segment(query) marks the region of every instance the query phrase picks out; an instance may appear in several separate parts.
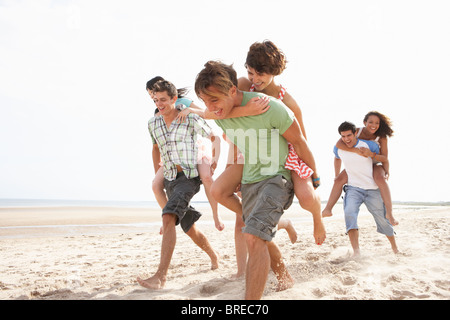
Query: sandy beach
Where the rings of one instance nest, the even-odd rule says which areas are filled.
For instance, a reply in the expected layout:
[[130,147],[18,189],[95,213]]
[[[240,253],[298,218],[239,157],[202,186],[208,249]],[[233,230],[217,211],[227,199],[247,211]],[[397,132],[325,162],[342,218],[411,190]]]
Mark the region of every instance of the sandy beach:
[[[219,212],[226,226],[222,232],[216,231],[209,207],[200,208],[204,215],[198,225],[221,256],[220,269],[211,270],[209,258],[177,227],[177,242],[165,288],[161,290],[149,290],[137,285],[136,277],[148,277],[155,271],[159,263],[161,239],[159,234],[160,210],[144,208],[54,207],[42,208],[0,208],[0,300],[26,300],[31,299],[62,300],[238,300],[244,297],[245,279],[229,280],[236,270],[233,238],[234,214],[222,207]],[[363,208],[359,218],[362,257],[355,259],[350,258],[351,246],[345,233],[342,205],[338,203],[333,217],[326,218],[327,238],[322,246],[315,245],[312,233],[312,218],[295,203],[284,215],[292,220],[298,233],[298,241],[292,245],[285,231],[279,231],[275,239],[284,256],[286,264],[296,283],[288,290],[276,292],[276,278],[270,272],[263,298],[267,300],[403,300],[435,299],[447,301],[450,297],[450,206],[394,205],[394,214],[400,224],[396,229],[397,243],[402,254],[394,255],[386,238],[376,232],[372,216]]]

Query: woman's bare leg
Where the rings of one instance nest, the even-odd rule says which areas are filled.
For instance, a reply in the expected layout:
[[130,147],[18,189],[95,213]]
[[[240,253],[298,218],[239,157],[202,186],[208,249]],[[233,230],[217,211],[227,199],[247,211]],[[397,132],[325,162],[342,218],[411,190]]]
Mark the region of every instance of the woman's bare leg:
[[390,222],[394,226],[399,225],[398,221],[393,217],[393,209],[390,189],[388,184],[385,178],[385,172],[382,166],[378,165],[374,165],[373,176],[376,183],[379,188],[382,199],[386,208],[386,217]]
[[163,173],[164,173],[163,167],[160,167],[157,172],[156,171],[155,177],[152,183],[152,189],[155,196],[156,200],[161,208],[161,209],[164,208],[167,203],[167,198],[166,194],[164,190],[164,177]]
[[218,212],[218,203],[211,193],[211,187],[214,181],[212,176],[210,162],[206,159],[202,157],[202,161],[198,165],[199,176],[202,181],[204,187],[205,193],[207,197],[211,207],[216,228],[220,231],[224,230],[224,225],[222,221]]
[[312,182],[312,178],[304,179],[300,178],[295,172],[292,172],[292,179],[294,186],[294,190],[296,197],[297,197],[302,208],[312,213],[314,228],[313,234],[315,239],[315,244],[321,245],[325,241],[326,237],[326,231],[322,220],[321,209],[320,197],[315,191]]
[[343,186],[347,183],[348,178],[347,174],[345,170],[344,170],[335,178],[334,182],[330,195],[325,208],[322,212],[322,216],[324,217],[328,217],[332,216],[332,209],[339,199],[340,195],[341,195]]

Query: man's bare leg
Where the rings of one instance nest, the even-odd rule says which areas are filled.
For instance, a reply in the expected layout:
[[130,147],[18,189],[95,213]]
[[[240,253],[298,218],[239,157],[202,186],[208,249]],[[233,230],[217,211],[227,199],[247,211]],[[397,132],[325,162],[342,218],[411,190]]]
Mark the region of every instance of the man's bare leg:
[[258,300],[262,297],[267,279],[270,265],[269,251],[267,247],[266,241],[263,240],[253,235],[245,233],[245,235],[249,256],[247,264],[246,281],[246,285],[245,300]]
[[359,239],[359,233],[358,229],[352,229],[348,231],[348,235],[350,240],[350,242],[354,252],[353,257],[357,257],[360,256]]
[[163,235],[162,239],[161,252],[160,263],[158,269],[155,274],[151,277],[145,280],[138,277],[137,282],[142,286],[149,289],[162,289],[165,285],[167,273],[175,246],[176,242],[176,231],[175,227],[176,217],[174,214],[164,214],[162,219],[163,221]]
[[204,234],[197,228],[195,224],[189,229],[189,230],[186,234],[190,237],[197,246],[207,253],[211,260],[211,269],[214,270],[218,268],[219,266],[219,256],[216,251],[212,248],[208,240]]
[[241,228],[245,225],[242,218],[242,207],[241,200],[236,196],[235,192],[236,186],[240,183],[242,175],[243,165],[239,164],[234,164],[227,167],[223,173],[215,180],[211,187],[211,193],[217,201],[228,209],[236,213],[235,234],[234,241],[235,239],[235,244],[237,267],[237,273],[231,278],[240,278],[245,274],[247,259],[247,248],[245,238]]
[[244,233],[243,234],[242,229],[245,225],[245,224],[241,215],[236,214],[235,231],[234,237],[235,243],[235,248],[237,264],[237,273],[231,278],[238,279],[244,276],[246,271],[247,258],[248,254],[247,246]]
[[275,274],[278,281],[277,291],[282,291],[292,287],[294,285],[294,281],[288,271],[284,263],[281,252],[277,244],[272,241],[267,243],[267,245],[269,252],[271,267],[272,270]]
[[392,249],[395,254],[399,253],[399,251],[396,243],[395,236],[387,236],[388,239],[391,245]]

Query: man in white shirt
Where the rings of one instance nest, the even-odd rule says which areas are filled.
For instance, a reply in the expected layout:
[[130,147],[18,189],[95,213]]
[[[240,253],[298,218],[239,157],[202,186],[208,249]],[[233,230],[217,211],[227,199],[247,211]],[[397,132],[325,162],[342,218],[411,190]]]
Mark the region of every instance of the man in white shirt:
[[[377,231],[386,235],[395,254],[399,252],[396,244],[393,227],[386,217],[386,210],[378,187],[373,178],[373,162],[371,157],[366,157],[362,156],[357,153],[341,150],[334,146],[335,162],[335,168],[340,168],[342,160],[348,176],[348,182],[345,188],[344,205],[346,228],[355,256],[360,255],[359,242],[359,234],[357,222],[358,215],[361,204],[364,203],[374,218],[377,225]],[[356,134],[356,126],[352,123],[348,122],[344,122],[338,128],[342,141],[350,148],[365,148],[370,150],[370,154],[379,154],[379,147],[375,142],[357,139]]]

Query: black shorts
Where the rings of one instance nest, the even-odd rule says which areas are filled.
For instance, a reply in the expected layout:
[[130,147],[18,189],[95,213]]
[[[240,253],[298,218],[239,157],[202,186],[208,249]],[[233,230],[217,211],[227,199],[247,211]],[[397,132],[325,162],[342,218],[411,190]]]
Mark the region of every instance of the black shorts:
[[176,225],[180,224],[182,229],[185,233],[189,231],[193,224],[201,217],[202,214],[189,205],[192,198],[200,189],[201,181],[199,177],[188,179],[183,172],[179,172],[175,180],[171,181],[164,179],[164,186],[168,197],[168,201],[162,212],[162,215],[167,214],[173,214],[177,216]]

